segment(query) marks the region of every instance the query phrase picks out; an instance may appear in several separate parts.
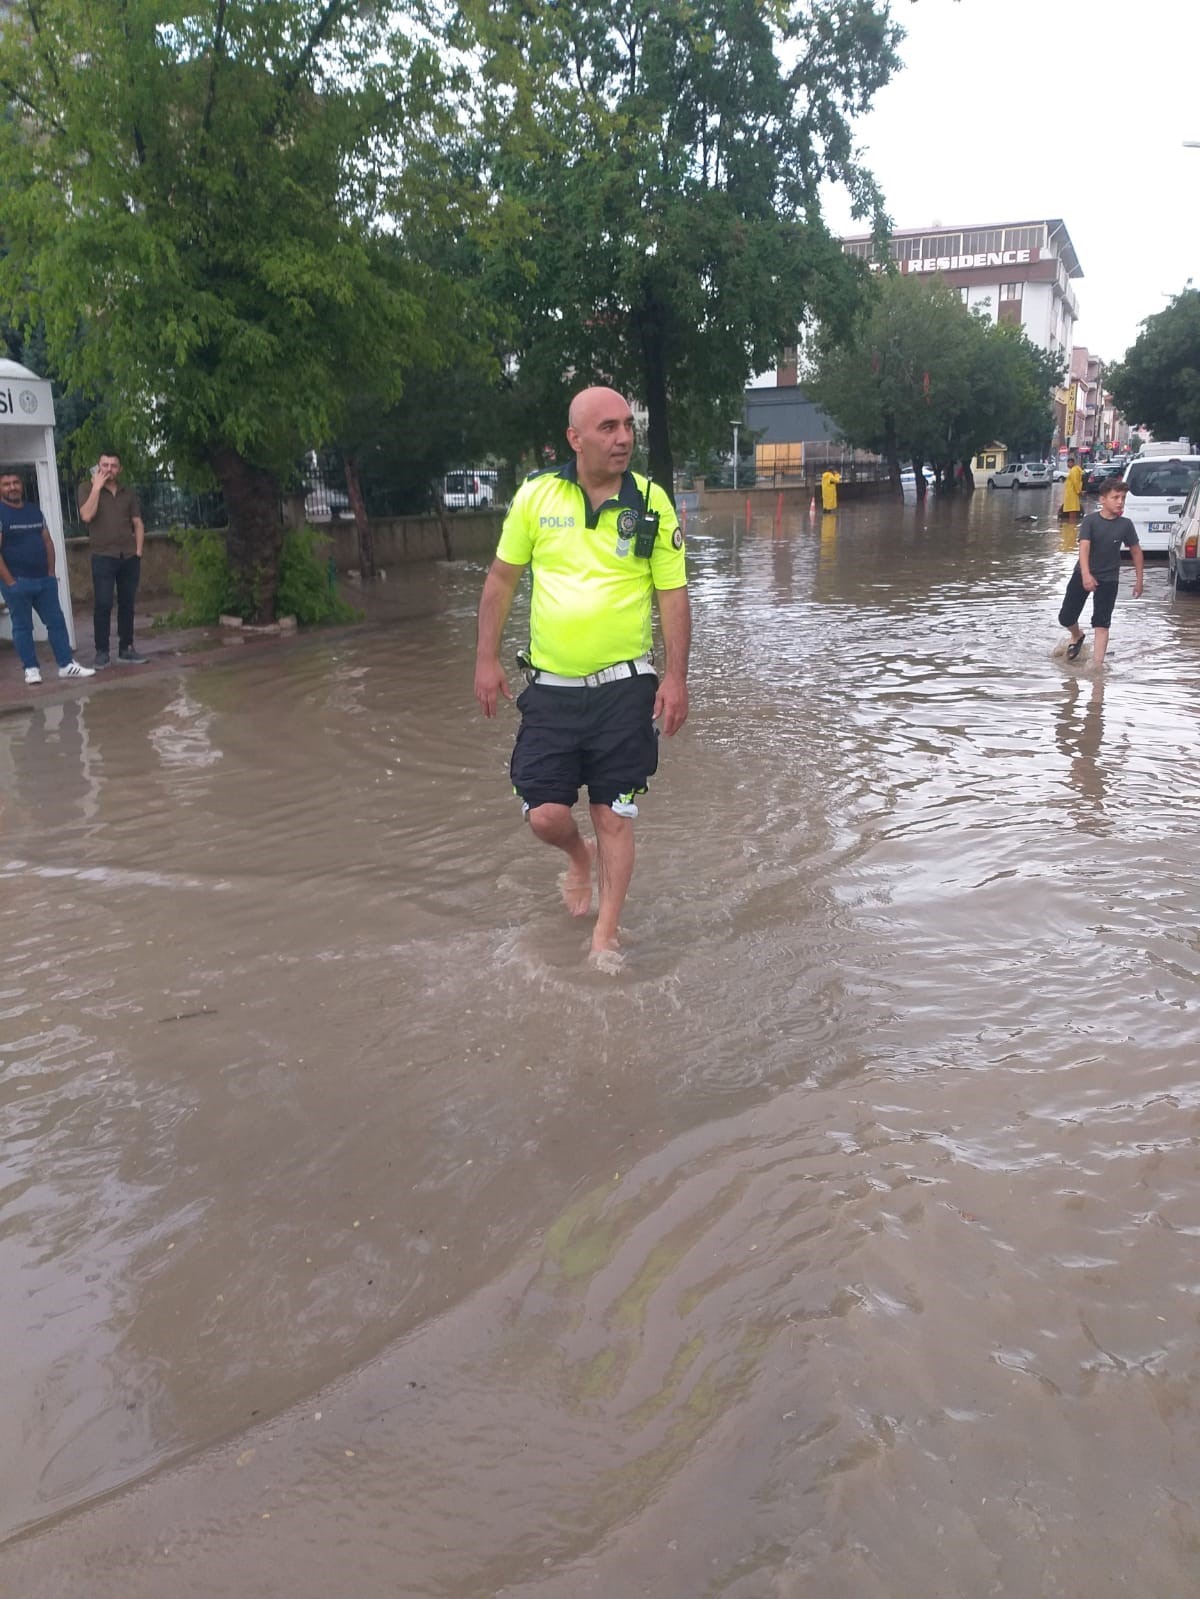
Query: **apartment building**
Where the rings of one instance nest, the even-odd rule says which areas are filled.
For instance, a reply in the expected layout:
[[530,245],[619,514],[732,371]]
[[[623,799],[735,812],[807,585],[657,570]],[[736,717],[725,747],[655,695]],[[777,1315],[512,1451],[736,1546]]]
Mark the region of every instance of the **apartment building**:
[[[1065,223],[1060,218],[958,227],[896,230],[891,236],[887,250],[901,272],[934,274],[958,293],[968,308],[980,310],[994,321],[1018,324],[1034,344],[1062,359],[1064,369],[1073,346],[1073,330],[1079,311],[1072,283],[1083,275]],[[843,238],[843,249],[877,267],[877,245],[869,234]]]

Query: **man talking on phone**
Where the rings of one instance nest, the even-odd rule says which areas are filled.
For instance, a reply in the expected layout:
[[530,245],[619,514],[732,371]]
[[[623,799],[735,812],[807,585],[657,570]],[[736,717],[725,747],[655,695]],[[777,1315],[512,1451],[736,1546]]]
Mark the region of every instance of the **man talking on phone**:
[[123,664],[145,664],[146,658],[134,646],[134,604],[139,582],[145,531],[140,503],[136,492],[120,483],[121,461],[116,452],[104,452],[93,469],[90,482],[82,485],[79,491],[80,516],[89,529],[94,605],[95,668],[104,668],[110,664],[111,615],[115,593],[118,624],[118,663]]

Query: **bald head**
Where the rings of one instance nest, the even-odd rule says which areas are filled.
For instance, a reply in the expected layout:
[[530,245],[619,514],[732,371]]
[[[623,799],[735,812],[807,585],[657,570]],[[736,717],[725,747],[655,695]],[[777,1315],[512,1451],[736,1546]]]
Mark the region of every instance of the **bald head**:
[[600,386],[593,386],[578,392],[572,399],[569,410],[569,427],[578,428],[586,425],[596,412],[614,407],[627,413],[630,409],[624,397],[611,388]]
[[576,456],[578,477],[584,486],[594,491],[615,492],[630,463],[634,440],[634,425],[629,403],[613,389],[598,386],[586,389],[575,395],[570,406],[567,439]]

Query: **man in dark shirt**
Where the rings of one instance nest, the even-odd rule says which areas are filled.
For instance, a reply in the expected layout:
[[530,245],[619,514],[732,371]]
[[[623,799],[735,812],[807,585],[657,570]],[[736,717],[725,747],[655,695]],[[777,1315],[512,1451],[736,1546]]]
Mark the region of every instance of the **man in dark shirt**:
[[80,516],[89,529],[94,600],[95,667],[107,667],[110,663],[111,615],[115,591],[118,614],[118,662],[122,664],[145,664],[145,658],[134,647],[134,602],[138,586],[145,533],[140,504],[135,491],[120,484],[121,461],[113,451],[101,454],[90,482],[79,487]]
[[25,683],[32,686],[43,682],[33,641],[33,613],[42,619],[62,678],[91,677],[94,671],[75,662],[59,597],[55,550],[39,506],[25,504],[23,480],[18,472],[0,470],[0,592],[10,613],[13,642],[24,668]]
[[1092,617],[1095,668],[1102,667],[1107,650],[1112,613],[1118,593],[1122,546],[1129,547],[1135,574],[1133,594],[1136,599],[1143,593],[1144,557],[1134,524],[1123,515],[1127,486],[1123,480],[1114,479],[1101,489],[1099,510],[1088,514],[1081,522],[1078,537],[1079,558],[1071,575],[1058,618],[1060,625],[1070,630],[1071,638],[1066,649],[1067,660],[1077,660],[1086,637],[1078,622],[1088,594],[1092,593]]

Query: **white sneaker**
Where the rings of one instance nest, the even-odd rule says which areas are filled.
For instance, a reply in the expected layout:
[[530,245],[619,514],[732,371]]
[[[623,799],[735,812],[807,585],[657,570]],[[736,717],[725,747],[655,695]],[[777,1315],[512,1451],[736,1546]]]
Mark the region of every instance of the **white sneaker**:
[[43,679],[39,668],[35,666],[26,668],[24,672],[24,680],[26,685],[32,685],[41,684]]
[[58,669],[59,678],[88,678],[95,675],[95,669],[86,667],[74,660]]

